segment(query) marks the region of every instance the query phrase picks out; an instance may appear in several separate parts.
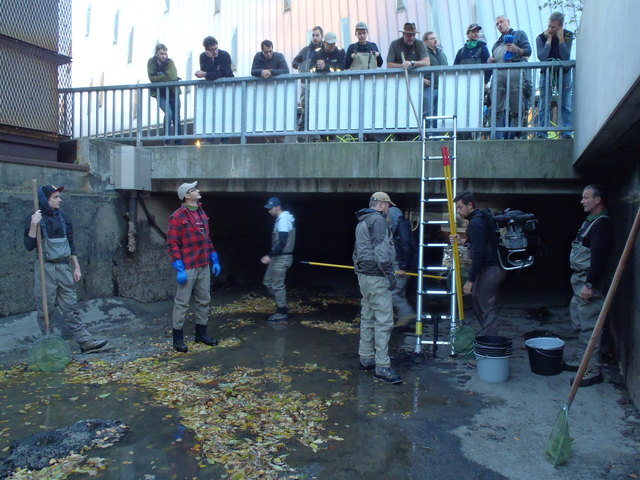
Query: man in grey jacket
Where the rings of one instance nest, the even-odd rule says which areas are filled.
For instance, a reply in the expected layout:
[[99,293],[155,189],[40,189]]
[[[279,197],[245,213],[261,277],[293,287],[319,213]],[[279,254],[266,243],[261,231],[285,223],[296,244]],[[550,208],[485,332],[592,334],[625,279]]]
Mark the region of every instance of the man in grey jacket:
[[[555,84],[561,92],[559,104],[561,123],[562,127],[572,127],[572,73],[570,68],[546,68],[541,70],[539,87],[540,93],[540,98],[538,118],[538,126],[549,126],[549,116],[550,102]],[[548,28],[536,38],[536,43],[538,59],[542,62],[555,61],[570,61],[571,48],[575,35],[571,31],[564,29],[564,15],[559,12],[553,12],[548,21]],[[537,138],[548,138],[547,132],[542,131],[537,133]],[[571,138],[571,133],[567,131],[562,131],[563,138]]]
[[390,206],[395,206],[387,193],[377,192],[370,197],[369,207],[355,212],[358,222],[355,233],[355,245],[353,255],[353,262],[362,296],[359,351],[359,370],[375,370],[374,376],[384,382],[394,384],[402,383],[402,379],[391,367],[388,352],[388,344],[393,326],[393,318],[392,291],[396,283],[394,266],[395,262],[395,249],[390,224],[387,218]]
[[[524,81],[529,73],[524,72],[523,84],[521,89],[520,69],[513,68],[508,70],[503,69],[499,70],[493,81],[497,82],[497,93],[496,104],[491,107],[496,109],[496,127],[509,127],[518,126],[522,123],[519,117],[519,102],[524,100],[527,95]],[[511,29],[509,19],[503,15],[496,17],[496,26],[500,34],[492,49],[492,56],[488,59],[488,63],[514,63],[527,61],[532,51],[527,35],[524,31]],[[505,132],[497,132],[496,139],[505,139]],[[515,134],[511,131],[507,137],[510,139],[515,138]],[[510,87],[507,92],[507,83]],[[508,108],[505,104],[508,99]]]

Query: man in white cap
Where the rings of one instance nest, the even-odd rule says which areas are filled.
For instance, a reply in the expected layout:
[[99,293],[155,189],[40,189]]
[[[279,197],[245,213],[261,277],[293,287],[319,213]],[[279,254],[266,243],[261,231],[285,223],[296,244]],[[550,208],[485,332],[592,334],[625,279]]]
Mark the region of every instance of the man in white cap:
[[[217,345],[218,341],[206,335],[209,315],[210,293],[210,273],[217,277],[221,271],[218,255],[210,238],[209,219],[199,202],[202,198],[196,182],[181,184],[177,191],[178,196],[183,204],[169,216],[166,242],[173,266],[176,271],[177,288],[172,316],[173,338],[173,346],[176,351],[184,353],[189,350],[184,341],[183,328],[185,317],[192,294],[195,301],[196,324],[195,329],[195,341],[212,346]],[[211,262],[211,272],[208,269]]]
[[355,34],[358,40],[356,43],[350,44],[346,52],[345,69],[362,70],[380,68],[384,62],[376,44],[367,40],[368,34],[368,25],[364,22],[357,22],[355,29]]
[[[71,218],[59,208],[62,202],[61,193],[65,188],[52,185],[45,185],[38,188],[39,208],[25,220],[24,243],[25,247],[29,252],[37,247],[37,229],[41,227],[46,302],[48,306],[48,312],[52,312],[57,303],[61,311],[63,323],[62,330],[69,329],[83,353],[100,350],[107,345],[108,340],[97,340],[92,337],[81,318],[74,283],[80,281],[82,275],[80,265],[77,258]],[[41,278],[38,265],[36,263],[35,292],[37,303],[37,320],[43,334],[50,333],[45,331]],[[50,323],[49,330],[53,330]]]
[[335,33],[331,32],[327,32],[324,37],[322,47],[316,49],[313,54],[311,66],[311,71],[318,73],[327,73],[345,70],[345,54],[344,50],[336,45],[337,37]]
[[390,223],[387,218],[390,206],[395,206],[386,192],[376,192],[371,196],[368,208],[364,208],[355,213],[358,220],[355,232],[355,243],[353,255],[353,262],[362,296],[361,307],[359,354],[359,370],[374,370],[374,376],[385,383],[396,384],[401,383],[402,379],[391,367],[388,351],[388,344],[393,326],[393,316],[392,291],[396,285],[395,270],[396,255]]
[[260,258],[260,262],[268,266],[264,276],[263,283],[269,292],[274,296],[276,304],[276,313],[269,316],[266,320],[271,322],[288,321],[288,315],[285,282],[286,273],[293,263],[293,253],[295,245],[296,232],[294,216],[288,211],[282,209],[282,205],[279,197],[270,197],[264,207],[270,215],[275,218],[274,227],[272,233],[272,245],[269,253]]

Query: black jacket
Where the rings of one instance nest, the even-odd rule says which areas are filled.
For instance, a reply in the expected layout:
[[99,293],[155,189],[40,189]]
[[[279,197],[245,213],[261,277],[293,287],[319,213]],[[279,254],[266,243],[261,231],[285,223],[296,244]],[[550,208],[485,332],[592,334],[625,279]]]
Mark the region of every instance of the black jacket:
[[211,59],[205,52],[201,53],[199,58],[200,66],[200,70],[206,72],[205,80],[216,80],[219,78],[230,77],[234,77],[232,70],[232,65],[231,58],[228,52],[222,50],[218,50],[218,55]]
[[469,217],[469,223],[467,227],[467,236],[470,244],[472,264],[468,276],[468,281],[474,282],[478,274],[486,267],[490,265],[496,265],[499,263],[497,255],[497,240],[494,228],[480,209],[473,210]]
[[[76,255],[76,251],[74,242],[72,221],[68,215],[59,209],[55,210],[50,207],[47,200],[40,187],[38,190],[39,203],[39,207],[42,213],[41,227],[44,235],[50,238],[62,238],[66,235],[71,251],[71,255]],[[23,241],[25,248],[29,251],[36,249],[37,243],[36,238],[33,238],[28,235],[31,223],[31,215],[26,217],[24,225],[24,236]],[[65,225],[61,224],[64,220]]]
[[[336,47],[333,51],[329,52],[323,48],[318,48],[314,51],[310,68],[311,72],[326,73],[344,70],[345,68],[345,53],[342,48]],[[324,69],[320,70],[316,68],[316,62],[319,60],[323,60],[325,64]]]
[[254,57],[251,69],[251,76],[260,77],[262,70],[270,70],[272,76],[275,76],[289,73],[289,69],[283,54],[279,52],[274,52],[271,59],[267,60],[262,52],[257,52]]

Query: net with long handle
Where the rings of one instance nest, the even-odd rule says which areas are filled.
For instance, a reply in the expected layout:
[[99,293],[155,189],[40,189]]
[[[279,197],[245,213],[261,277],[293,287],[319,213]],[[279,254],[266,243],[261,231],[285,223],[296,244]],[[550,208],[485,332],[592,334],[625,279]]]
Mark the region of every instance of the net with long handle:
[[[47,302],[46,287],[43,258],[41,232],[40,225],[37,227],[36,236],[38,259],[38,265],[40,277],[40,283],[42,290],[42,306],[44,318],[45,333],[44,336],[37,340],[32,347],[29,354],[29,369],[34,371],[51,372],[55,372],[63,370],[70,361],[71,357],[69,346],[62,338],[51,333],[49,325],[49,315]],[[32,184],[33,201],[35,210],[39,209],[37,180],[33,179]]]

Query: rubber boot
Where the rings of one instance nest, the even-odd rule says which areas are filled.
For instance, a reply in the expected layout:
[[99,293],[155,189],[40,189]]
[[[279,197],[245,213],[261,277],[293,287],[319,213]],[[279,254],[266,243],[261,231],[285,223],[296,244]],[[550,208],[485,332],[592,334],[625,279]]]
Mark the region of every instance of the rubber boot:
[[202,325],[196,324],[195,329],[195,341],[198,342],[203,343],[210,346],[214,346],[218,345],[218,341],[206,335],[207,325]]
[[276,313],[272,314],[267,319],[268,322],[288,321],[288,308],[286,307],[277,307]]
[[188,352],[188,347],[184,342],[183,331],[182,329],[178,330],[173,328],[173,348],[180,353],[184,353]]
[[101,349],[108,344],[108,340],[98,340],[92,339],[79,345],[82,353],[88,353],[97,351]]

